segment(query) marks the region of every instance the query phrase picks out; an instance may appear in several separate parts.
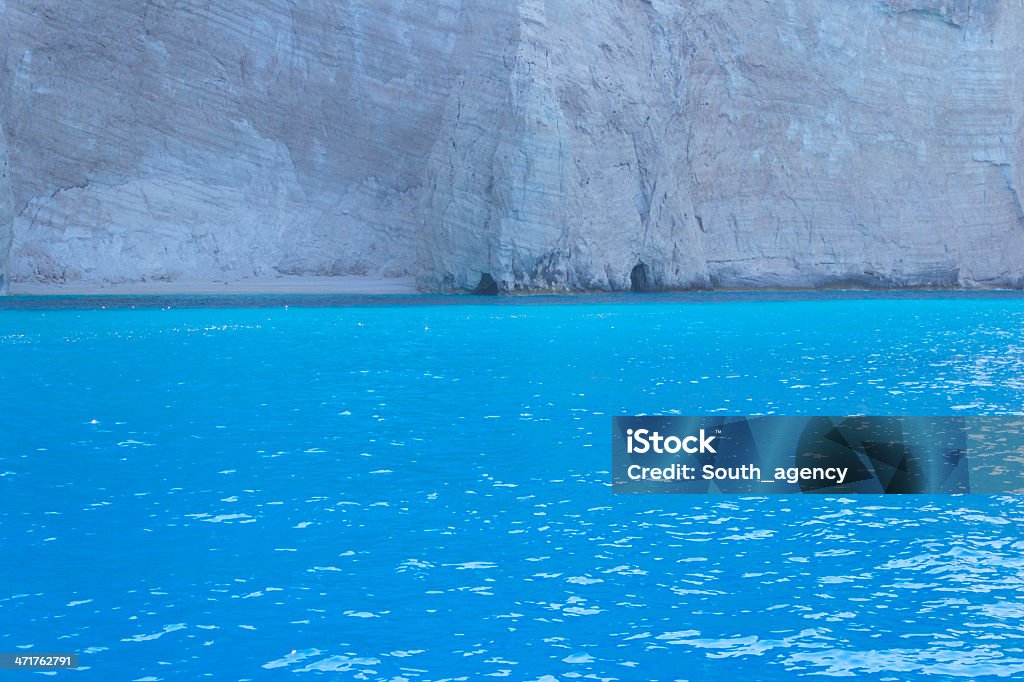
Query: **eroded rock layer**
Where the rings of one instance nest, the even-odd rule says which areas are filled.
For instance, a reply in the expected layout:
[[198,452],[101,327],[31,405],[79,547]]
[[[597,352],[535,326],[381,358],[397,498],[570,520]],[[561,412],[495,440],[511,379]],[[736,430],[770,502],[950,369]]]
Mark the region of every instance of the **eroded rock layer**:
[[13,232],[7,271],[14,280],[102,281],[310,274],[416,275],[425,290],[580,290],[784,286],[1023,286],[1024,220],[1020,194],[1024,155],[1024,9],[1017,0],[775,0],[754,2],[633,0],[597,4],[580,0],[323,2],[318,0],[145,3],[8,0],[0,5],[0,25],[6,38],[0,84],[4,177],[0,179],[0,253]]

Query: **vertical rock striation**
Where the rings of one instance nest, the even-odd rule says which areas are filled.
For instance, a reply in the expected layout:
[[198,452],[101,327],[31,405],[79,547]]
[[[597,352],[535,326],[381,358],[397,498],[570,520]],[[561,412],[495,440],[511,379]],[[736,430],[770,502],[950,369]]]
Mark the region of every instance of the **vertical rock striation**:
[[[630,289],[630,272],[639,262],[647,265],[654,281],[665,287],[702,286],[708,282],[698,224],[692,207],[685,160],[685,122],[678,107],[685,79],[669,39],[672,27],[661,23],[656,11],[642,1],[601,5],[524,0],[517,5],[516,34],[500,58],[471,70],[473,98],[448,111],[431,160],[427,186],[426,226],[420,241],[424,288],[471,288],[483,273],[490,273],[504,290],[567,289]],[[480,120],[495,122],[481,129]]]
[[582,290],[784,286],[1023,286],[1024,282],[1024,40],[1024,8],[1018,0],[778,0],[767,2],[636,0],[598,4],[576,0],[442,0],[430,3],[285,0],[157,3],[8,0],[0,8],[6,42],[0,81],[15,217],[9,274],[19,280],[95,280],[295,274],[415,274],[425,290]]
[[[1022,153],[1022,9],[1019,3],[909,0],[837,3],[811,0],[738,5],[730,2],[632,2],[598,9],[584,3],[524,2],[519,3],[521,32],[516,51],[508,57],[510,111],[498,116],[485,158],[465,158],[474,119],[445,119],[450,131],[433,164],[457,171],[429,184],[433,222],[421,244],[427,266],[420,271],[426,287],[468,287],[485,270],[507,289],[568,288],[629,289],[631,271],[642,264],[647,288],[794,286],[1021,286],[1024,269],[1024,228],[1020,199]],[[478,203],[478,210],[463,213],[468,196]]]
[[0,293],[6,292],[8,286],[9,272],[9,256],[13,235],[13,205],[10,187],[8,155],[6,141],[2,128],[0,128]]

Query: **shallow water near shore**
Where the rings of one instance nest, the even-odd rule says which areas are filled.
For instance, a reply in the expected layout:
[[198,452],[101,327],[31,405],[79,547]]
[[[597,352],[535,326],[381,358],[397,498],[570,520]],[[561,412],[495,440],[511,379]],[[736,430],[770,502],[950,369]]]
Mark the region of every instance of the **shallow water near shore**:
[[335,671],[341,679],[474,679],[487,675],[517,679],[772,679],[797,675],[856,676],[881,680],[1024,675],[1020,639],[1024,561],[1020,500],[1015,497],[768,497],[612,496],[610,470],[610,417],[633,414],[1003,414],[1024,412],[1024,300],[1015,295],[695,297],[417,298],[274,299],[212,300],[8,299],[0,315],[0,652],[78,652],[84,671],[59,673],[91,679],[264,679],[292,672]]

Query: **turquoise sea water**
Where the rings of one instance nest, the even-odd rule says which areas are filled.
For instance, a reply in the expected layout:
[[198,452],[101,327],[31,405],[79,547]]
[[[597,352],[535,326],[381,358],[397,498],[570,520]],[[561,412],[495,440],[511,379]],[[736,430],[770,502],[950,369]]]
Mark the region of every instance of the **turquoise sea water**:
[[272,679],[331,670],[338,679],[401,680],[480,679],[722,680],[851,675],[877,680],[1024,677],[1024,543],[1019,497],[770,497],[612,496],[610,484],[610,417],[633,414],[999,414],[1024,412],[1024,299],[1008,297],[833,299],[683,296],[476,300],[419,298],[325,300],[239,299],[241,307],[190,308],[185,298],[132,309],[133,301],[7,299],[0,323],[0,652],[79,652],[83,669],[57,676],[101,680]]

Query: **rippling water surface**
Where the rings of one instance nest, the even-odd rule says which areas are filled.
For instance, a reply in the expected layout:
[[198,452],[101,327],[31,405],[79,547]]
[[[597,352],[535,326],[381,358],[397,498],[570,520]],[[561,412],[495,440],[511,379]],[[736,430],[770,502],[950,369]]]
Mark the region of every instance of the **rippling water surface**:
[[475,679],[485,676],[552,680],[759,679],[816,675],[886,679],[1024,677],[1024,516],[1018,497],[772,497],[612,496],[610,485],[610,416],[625,414],[991,414],[1024,412],[1024,300],[1009,298],[727,301],[683,296],[669,299],[551,299],[514,302],[330,307],[0,310],[0,652],[78,651],[84,670],[59,675],[94,679],[261,679],[331,670],[341,679],[402,680]]

